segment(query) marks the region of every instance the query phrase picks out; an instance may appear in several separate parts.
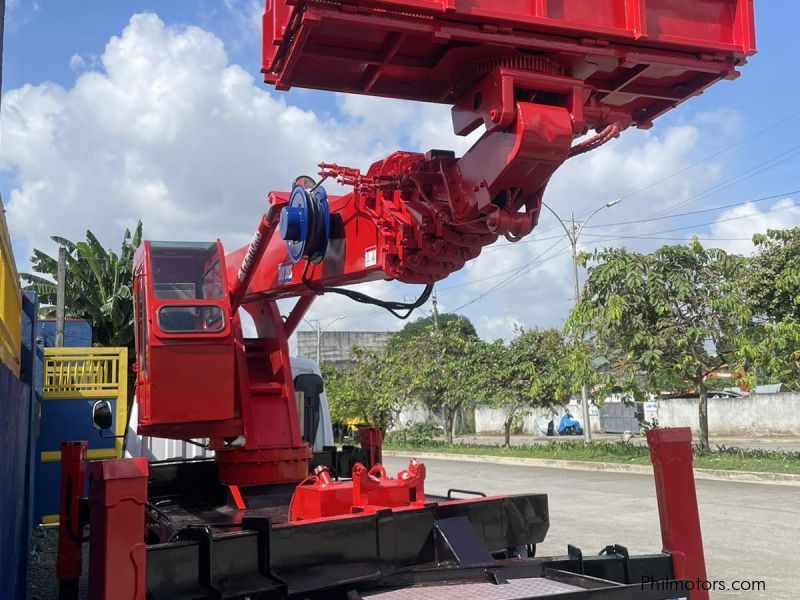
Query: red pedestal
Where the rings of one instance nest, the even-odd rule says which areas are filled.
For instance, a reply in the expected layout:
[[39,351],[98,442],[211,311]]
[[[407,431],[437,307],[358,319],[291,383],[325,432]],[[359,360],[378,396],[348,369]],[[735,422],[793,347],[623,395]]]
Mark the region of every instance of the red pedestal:
[[148,461],[144,458],[92,462],[89,467],[90,489],[90,561],[89,600],[145,600],[146,573],[145,569],[146,547],[144,541],[145,505],[147,497]]
[[708,592],[702,589],[707,579],[695,485],[692,465],[691,432],[689,428],[651,430],[647,432],[647,440],[653,465],[662,538],[663,550],[672,555],[675,578],[688,580],[692,588],[691,593],[692,600],[709,600]]

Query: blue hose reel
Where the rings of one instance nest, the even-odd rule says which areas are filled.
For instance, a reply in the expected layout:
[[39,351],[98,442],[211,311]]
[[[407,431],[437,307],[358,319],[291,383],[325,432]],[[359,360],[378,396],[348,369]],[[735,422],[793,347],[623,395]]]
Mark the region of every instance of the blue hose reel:
[[279,231],[282,239],[286,241],[289,256],[294,264],[305,258],[316,264],[323,260],[327,250],[330,233],[330,212],[327,194],[324,188],[314,184],[310,178],[301,178],[296,181],[287,206],[282,210],[279,221]]

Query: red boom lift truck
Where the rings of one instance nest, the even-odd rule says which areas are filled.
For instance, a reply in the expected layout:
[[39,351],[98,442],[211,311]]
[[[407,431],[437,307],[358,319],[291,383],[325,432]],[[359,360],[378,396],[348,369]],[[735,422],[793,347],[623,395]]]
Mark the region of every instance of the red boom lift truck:
[[[300,87],[451,104],[455,133],[465,135],[483,126],[486,132],[462,158],[446,150],[395,153],[366,170],[322,163],[319,181],[297,177],[289,192],[272,192],[250,246],[226,254],[220,243],[144,242],[135,259],[138,430],[140,434],[181,440],[208,439],[215,459],[149,464],[144,458],[85,463],[85,444],[65,444],[58,572],[65,598],[76,589],[84,525],[89,524],[89,587],[92,600],[295,598],[673,598],[675,585],[651,586],[647,583],[705,580],[705,569],[692,470],[689,430],[648,431],[661,521],[662,553],[631,557],[623,546],[611,545],[592,557],[571,546],[563,556],[537,558],[535,551],[549,527],[547,495],[539,493],[505,497],[434,497],[425,493],[425,466],[415,461],[393,478],[381,466],[380,430],[363,430],[361,448],[312,450],[300,429],[287,341],[313,302],[331,292],[383,307],[403,318],[428,299],[433,283],[458,270],[501,236],[515,242],[534,231],[548,179],[565,160],[606,143],[630,126],[649,128],[657,117],[722,79],[732,79],[754,50],[753,0],[267,0],[263,21],[263,75],[278,90]],[[341,286],[387,278],[425,287],[416,303],[377,300]],[[241,307],[255,319],[257,338],[244,338],[238,311]],[[344,196],[328,196],[322,183],[330,179],[353,189]],[[282,317],[276,301],[295,298],[294,309]],[[81,499],[87,472],[90,496]],[[690,597],[708,598],[702,589]]]

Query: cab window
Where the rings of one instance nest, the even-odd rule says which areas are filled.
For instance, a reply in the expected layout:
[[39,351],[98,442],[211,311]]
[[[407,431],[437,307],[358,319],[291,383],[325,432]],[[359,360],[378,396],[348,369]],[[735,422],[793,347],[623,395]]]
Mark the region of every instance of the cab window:
[[204,244],[165,242],[151,242],[151,266],[153,289],[156,298],[170,300],[218,300],[223,298],[225,292],[217,243]]
[[165,306],[160,308],[158,312],[158,323],[161,330],[167,333],[210,333],[222,331],[225,325],[223,310],[216,306],[192,306],[180,305],[178,306]]

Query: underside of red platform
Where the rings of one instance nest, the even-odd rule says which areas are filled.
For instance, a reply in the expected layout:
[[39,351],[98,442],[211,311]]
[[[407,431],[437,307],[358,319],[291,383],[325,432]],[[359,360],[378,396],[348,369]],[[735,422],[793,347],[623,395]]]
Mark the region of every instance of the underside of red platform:
[[266,80],[280,89],[299,87],[454,104],[468,88],[498,64],[579,79],[595,89],[601,104],[630,113],[638,125],[648,125],[654,118],[723,78],[735,78],[735,70],[755,49],[752,0],[359,0],[354,2],[269,0],[264,18],[263,70]]

